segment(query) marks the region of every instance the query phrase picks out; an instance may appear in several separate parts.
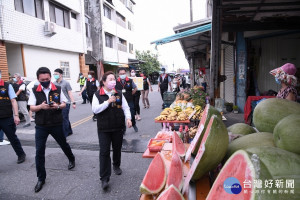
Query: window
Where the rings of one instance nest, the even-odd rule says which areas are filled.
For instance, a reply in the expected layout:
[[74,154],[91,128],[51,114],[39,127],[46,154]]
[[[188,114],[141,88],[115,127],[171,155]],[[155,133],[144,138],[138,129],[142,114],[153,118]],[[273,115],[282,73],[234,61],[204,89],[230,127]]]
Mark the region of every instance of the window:
[[113,39],[112,35],[110,35],[106,33],[105,34],[105,43],[106,47],[113,48]]
[[105,0],[112,5],[113,5],[112,0]]
[[15,10],[32,16],[40,19],[44,19],[43,10],[43,0],[14,0],[15,6]]
[[126,40],[124,40],[120,38],[119,39],[118,46],[118,50],[122,51],[127,52],[127,44]]
[[70,11],[64,8],[52,3],[49,3],[50,19],[51,22],[55,22],[58,25],[68,28],[70,28],[70,17],[69,15]]
[[62,69],[63,73],[63,78],[70,78],[70,71],[69,62],[61,61],[60,64],[60,68]]
[[133,54],[133,44],[129,43],[129,53]]
[[133,12],[133,3],[129,0],[127,6],[128,9]]
[[108,6],[104,5],[103,6],[104,12],[104,16],[110,19],[111,19],[111,10]]
[[85,17],[85,23],[86,33],[86,37],[90,38],[91,36],[90,20],[86,15]]
[[127,4],[127,0],[120,0],[125,6]]
[[121,14],[117,12],[116,14],[117,16],[117,24],[118,24],[124,28],[126,28],[126,22],[124,21],[126,21],[125,17],[121,15]]
[[76,13],[71,12],[71,18],[75,19],[76,21],[77,17]]
[[132,30],[132,26],[131,22],[128,21],[128,29],[131,30]]

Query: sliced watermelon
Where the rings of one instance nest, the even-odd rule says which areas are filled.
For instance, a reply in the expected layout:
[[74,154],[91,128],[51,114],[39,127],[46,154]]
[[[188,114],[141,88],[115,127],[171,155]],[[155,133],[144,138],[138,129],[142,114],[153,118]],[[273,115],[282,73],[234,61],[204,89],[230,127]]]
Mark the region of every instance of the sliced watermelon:
[[167,180],[166,185],[166,187],[173,185],[180,190],[182,189],[183,183],[183,165],[181,160],[176,151],[174,152],[173,153],[172,158],[170,166]]
[[195,181],[201,178],[205,174],[211,170],[215,169],[220,162],[221,162],[225,155],[227,150],[229,141],[227,129],[224,123],[215,115],[213,115],[210,120],[205,133],[201,142],[201,145],[189,171],[184,184],[183,193],[187,191],[189,184],[191,180]]
[[161,153],[157,153],[156,155],[150,164],[143,180],[140,186],[140,192],[144,194],[156,194],[160,192],[164,187],[166,182],[167,174],[167,172],[165,164],[162,156]]
[[173,142],[172,146],[173,152],[177,152],[177,153],[180,157],[184,158],[186,149],[184,144],[182,140],[175,131],[173,133],[172,144]]
[[[299,155],[274,147],[256,147],[243,150],[238,150],[228,159],[214,183],[207,197],[207,200],[223,199],[230,200],[241,199],[248,200],[256,199],[271,200],[278,199],[283,200],[288,199],[290,200],[295,199],[299,199],[300,193],[299,188],[300,190],[300,159]],[[223,189],[227,181],[228,184],[228,179],[233,177],[233,178],[237,179],[242,188],[241,192],[237,194],[230,194],[230,191]],[[294,180],[294,188],[292,188],[294,194],[290,193],[290,189],[286,188],[286,180]],[[276,184],[276,180],[283,182],[283,191],[288,190],[288,193],[279,193],[280,188],[277,188]],[[262,187],[255,187],[254,182],[262,181]],[[272,191],[277,190],[276,194]],[[267,193],[269,189],[271,193]],[[265,185],[267,180],[267,186]]]
[[204,112],[198,127],[198,130],[187,151],[186,153],[185,162],[187,162],[190,158],[192,154],[195,155],[197,154],[201,141],[205,132],[210,119],[213,114],[217,115],[221,120],[222,118],[222,117],[219,111],[212,106],[208,104],[207,104],[203,112]]
[[177,188],[173,185],[171,185],[158,196],[157,200],[184,200],[184,197],[183,196]]

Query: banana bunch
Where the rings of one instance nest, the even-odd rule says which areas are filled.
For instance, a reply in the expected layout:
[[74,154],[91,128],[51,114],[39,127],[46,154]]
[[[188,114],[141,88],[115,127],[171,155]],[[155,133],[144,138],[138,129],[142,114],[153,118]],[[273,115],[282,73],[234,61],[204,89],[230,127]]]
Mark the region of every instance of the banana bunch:
[[189,116],[194,112],[193,108],[189,107],[185,109],[184,112]]
[[166,108],[159,114],[162,115],[166,115],[166,116],[170,114],[172,111],[172,109],[170,108]]
[[189,130],[189,136],[190,138],[194,138],[196,134],[198,129],[197,126],[193,126],[195,127],[191,127]]
[[177,120],[179,121],[183,121],[188,120],[188,115],[184,112],[180,112],[178,115]]
[[168,115],[167,120],[172,121],[176,120],[177,118],[177,112],[175,111],[170,111],[172,112]]
[[198,111],[193,115],[192,119],[197,120],[195,119],[200,120],[201,120],[202,117],[204,113],[204,112],[200,110]]
[[198,105],[196,105],[194,109],[194,110],[199,111],[201,111],[202,107]]
[[174,110],[178,113],[182,111],[182,108],[180,106],[176,106],[172,109]]
[[157,117],[156,116],[155,120],[160,121],[166,120],[167,119],[167,115],[161,115]]

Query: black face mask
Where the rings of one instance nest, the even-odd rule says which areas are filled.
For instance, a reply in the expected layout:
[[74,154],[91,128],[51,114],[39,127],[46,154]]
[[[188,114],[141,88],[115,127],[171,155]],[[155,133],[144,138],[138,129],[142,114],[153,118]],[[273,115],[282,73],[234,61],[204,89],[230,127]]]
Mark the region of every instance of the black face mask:
[[44,88],[48,88],[50,83],[50,81],[46,81],[44,82],[40,82],[41,84]]

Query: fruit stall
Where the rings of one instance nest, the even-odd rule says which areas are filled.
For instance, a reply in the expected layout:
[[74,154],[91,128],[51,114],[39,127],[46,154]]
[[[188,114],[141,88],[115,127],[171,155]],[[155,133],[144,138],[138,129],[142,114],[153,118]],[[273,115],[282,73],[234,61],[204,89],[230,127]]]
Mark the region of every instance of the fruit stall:
[[[253,114],[253,120],[255,128],[243,123],[237,123],[227,128],[223,122],[221,113],[211,105],[196,107],[196,105],[183,107],[178,105],[178,99],[168,108],[164,109],[160,115],[154,121],[163,124],[162,130],[157,133],[156,137],[151,139],[143,156],[147,158],[153,158],[144,177],[140,186],[141,199],[170,199],[174,200],[179,199],[215,200],[222,199],[300,199],[300,196],[300,108],[300,104],[287,100],[274,98],[264,100],[257,105]],[[196,125],[190,121],[199,110],[200,122]],[[178,124],[180,128],[176,131],[173,124]]]

